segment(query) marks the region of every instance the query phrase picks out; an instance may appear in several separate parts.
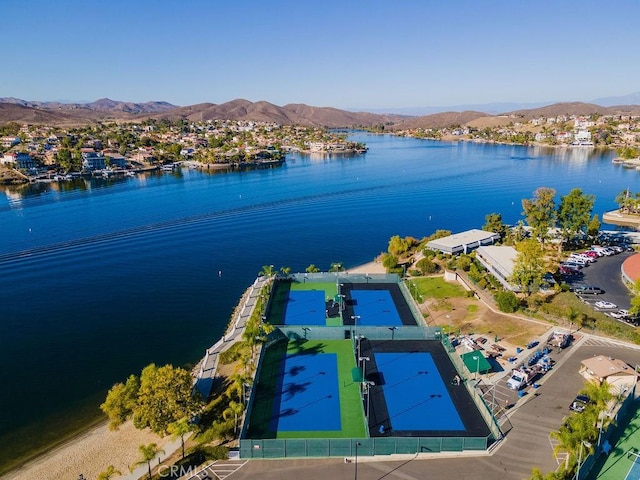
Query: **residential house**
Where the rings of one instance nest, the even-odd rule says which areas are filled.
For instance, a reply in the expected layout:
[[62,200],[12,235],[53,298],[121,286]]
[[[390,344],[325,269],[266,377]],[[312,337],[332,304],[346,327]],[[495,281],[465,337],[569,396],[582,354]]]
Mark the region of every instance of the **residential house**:
[[90,151],[84,151],[84,148],[82,152],[82,166],[83,170],[88,171],[103,170],[106,166],[106,160],[103,154],[98,152]]
[[621,360],[600,355],[583,360],[579,371],[581,375],[589,381],[595,382],[599,385],[605,382],[612,386],[612,393],[623,393],[630,390],[637,382],[640,375],[636,370]]
[[10,165],[19,170],[29,170],[37,168],[38,164],[34,158],[29,154],[25,152],[13,152],[5,154],[2,158],[2,164]]

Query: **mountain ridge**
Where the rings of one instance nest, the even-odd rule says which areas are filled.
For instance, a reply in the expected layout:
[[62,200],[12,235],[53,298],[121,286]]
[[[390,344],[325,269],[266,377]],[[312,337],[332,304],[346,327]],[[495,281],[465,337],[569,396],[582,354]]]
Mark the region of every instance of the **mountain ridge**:
[[240,98],[219,104],[207,102],[188,106],[176,106],[166,102],[158,101],[139,103],[125,102],[104,98],[88,103],[65,104],[58,102],[42,102],[28,101],[10,97],[0,98],[0,123],[11,122],[60,125],[73,125],[111,121],[134,122],[150,119],[161,119],[195,121],[217,120],[274,122],[280,124],[333,128],[356,127],[369,127],[379,125],[391,125],[393,130],[419,128],[441,128],[457,125],[465,125],[483,118],[507,117],[526,120],[543,116],[549,117],[561,115],[622,114],[640,115],[640,105],[601,106],[593,103],[577,102],[560,102],[535,108],[515,110],[496,115],[485,112],[473,110],[441,112],[422,116],[412,116],[341,110],[333,107],[320,107],[297,103],[279,106],[266,101],[254,102]]

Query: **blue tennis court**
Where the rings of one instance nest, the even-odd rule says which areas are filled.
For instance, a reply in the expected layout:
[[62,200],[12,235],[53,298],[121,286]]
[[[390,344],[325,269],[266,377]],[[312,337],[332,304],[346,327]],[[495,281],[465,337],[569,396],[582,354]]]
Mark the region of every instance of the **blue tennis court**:
[[284,324],[289,325],[317,325],[322,326],[326,325],[325,291],[321,290],[297,291],[291,290],[288,295],[285,307]]
[[270,427],[271,431],[341,431],[340,407],[338,385],[337,355],[333,353],[323,353],[321,354],[303,354],[287,355],[281,366],[280,381],[276,389],[272,420]]
[[464,431],[465,427],[448,392],[445,384],[430,353],[421,352],[381,353],[375,352],[375,358],[378,370],[384,378],[382,389],[386,403],[390,422],[393,430],[427,430],[450,431],[458,430]]
[[[631,454],[633,463],[626,476],[624,480],[640,480],[640,457],[638,457],[638,454],[633,453]],[[631,455],[627,454],[627,458]]]
[[401,326],[402,322],[392,298],[390,292],[386,290],[354,290],[350,291],[351,302],[353,306],[354,314],[359,317],[358,321],[358,325],[376,326]]

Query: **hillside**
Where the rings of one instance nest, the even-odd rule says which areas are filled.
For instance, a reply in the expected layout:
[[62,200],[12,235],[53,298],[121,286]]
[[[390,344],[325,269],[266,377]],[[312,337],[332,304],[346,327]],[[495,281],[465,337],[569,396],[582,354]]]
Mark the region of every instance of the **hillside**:
[[468,111],[462,112],[445,112],[408,119],[398,123],[391,128],[394,130],[399,130],[423,128],[443,128],[458,125],[465,125],[470,122],[479,118],[488,117],[492,117],[484,112]]
[[154,118],[184,119],[194,121],[221,120],[274,122],[283,125],[301,125],[334,128],[358,126],[370,126],[383,123],[397,121],[404,118],[398,115],[387,115],[362,112],[351,112],[328,107],[316,107],[303,104],[289,104],[282,107],[265,101],[252,102],[241,98],[221,104],[206,103],[178,108],[162,113],[148,116]]
[[397,121],[407,117],[396,115],[388,115],[346,111],[328,107],[317,107],[300,104],[292,104],[281,107],[265,101],[253,102],[241,98],[221,104],[205,103],[182,107],[177,107],[166,102],[149,102],[141,104],[115,101],[106,98],[85,104],[62,104],[54,102],[30,102],[13,98],[1,98],[0,103],[0,124],[15,121],[21,123],[60,125],[71,125],[104,121],[140,121],[148,118],[176,120],[180,119],[196,121],[220,120],[273,122],[283,125],[301,125],[334,128],[360,126],[368,126]]
[[26,101],[10,97],[0,98],[0,124],[12,121],[20,123],[67,126],[94,123],[102,121],[119,121],[132,122],[141,121],[147,118],[196,121],[220,120],[273,122],[283,125],[297,125],[336,128],[383,125],[388,129],[397,131],[420,128],[443,128],[458,125],[463,126],[467,125],[479,128],[498,126],[539,117],[554,117],[560,115],[623,114],[640,115],[640,105],[624,105],[607,107],[583,102],[558,103],[538,108],[518,110],[497,115],[471,110],[459,112],[451,111],[416,117],[393,114],[379,114],[367,112],[353,112],[330,107],[320,107],[303,104],[288,104],[281,107],[265,101],[252,102],[241,98],[220,104],[206,103],[180,107],[161,101],[139,103],[118,101],[105,98],[89,103],[72,103]]

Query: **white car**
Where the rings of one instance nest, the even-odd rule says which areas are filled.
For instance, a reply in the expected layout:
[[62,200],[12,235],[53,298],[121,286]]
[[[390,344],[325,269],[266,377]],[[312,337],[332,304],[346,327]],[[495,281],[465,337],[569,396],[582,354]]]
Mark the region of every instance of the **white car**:
[[613,309],[617,308],[617,305],[613,303],[605,301],[598,301],[594,304],[596,308],[603,309]]
[[607,315],[613,318],[618,319],[623,319],[628,316],[628,311],[624,309],[623,309],[616,311],[612,312],[608,312]]

